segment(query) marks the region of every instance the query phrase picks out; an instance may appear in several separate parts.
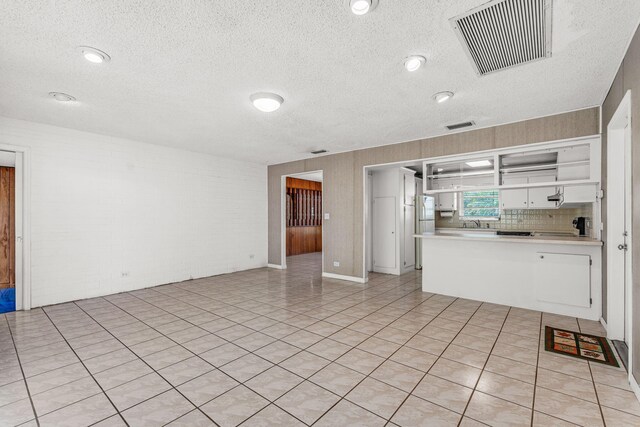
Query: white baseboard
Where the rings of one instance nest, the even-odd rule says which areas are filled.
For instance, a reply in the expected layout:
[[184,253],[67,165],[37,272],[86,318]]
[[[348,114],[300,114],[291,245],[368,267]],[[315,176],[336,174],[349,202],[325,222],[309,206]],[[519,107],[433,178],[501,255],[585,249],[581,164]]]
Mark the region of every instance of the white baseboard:
[[282,265],[272,264],[268,263],[270,264],[267,264],[267,267],[270,268],[278,269],[282,270],[284,269]]
[[342,280],[365,284],[367,280],[367,279],[359,277],[342,275],[324,272],[323,271],[322,276],[323,277]]

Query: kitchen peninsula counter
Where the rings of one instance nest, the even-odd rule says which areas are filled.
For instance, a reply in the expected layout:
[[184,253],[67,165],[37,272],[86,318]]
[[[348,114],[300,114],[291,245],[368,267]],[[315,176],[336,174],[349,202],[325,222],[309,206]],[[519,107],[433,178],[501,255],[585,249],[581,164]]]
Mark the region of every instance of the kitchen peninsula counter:
[[422,291],[463,298],[599,321],[601,314],[602,272],[602,242],[592,238],[550,233],[536,233],[532,236],[495,235],[495,231],[475,230],[438,230],[414,236],[422,241]]

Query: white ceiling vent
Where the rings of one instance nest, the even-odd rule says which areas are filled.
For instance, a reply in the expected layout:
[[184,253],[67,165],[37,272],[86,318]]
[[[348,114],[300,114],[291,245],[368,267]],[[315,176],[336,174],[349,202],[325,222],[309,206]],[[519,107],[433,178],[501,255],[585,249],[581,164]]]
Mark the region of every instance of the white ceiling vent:
[[551,22],[552,0],[497,0],[481,6],[450,20],[467,54],[471,60],[478,75],[483,75],[541,59],[551,56]]

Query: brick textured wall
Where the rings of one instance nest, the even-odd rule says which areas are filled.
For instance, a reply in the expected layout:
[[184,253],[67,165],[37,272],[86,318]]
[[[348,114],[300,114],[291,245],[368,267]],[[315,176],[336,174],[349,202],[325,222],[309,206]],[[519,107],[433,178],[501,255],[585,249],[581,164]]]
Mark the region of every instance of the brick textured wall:
[[32,306],[39,306],[246,269],[267,266],[267,219],[266,166],[218,158],[207,155],[23,121],[0,118],[0,144],[31,147],[31,242]]

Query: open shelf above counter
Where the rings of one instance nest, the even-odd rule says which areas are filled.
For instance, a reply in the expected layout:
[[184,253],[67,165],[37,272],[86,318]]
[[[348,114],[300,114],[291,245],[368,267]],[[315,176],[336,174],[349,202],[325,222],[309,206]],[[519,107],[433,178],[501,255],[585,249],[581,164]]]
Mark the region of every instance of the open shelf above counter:
[[536,188],[584,185],[597,186],[600,182],[600,137],[592,137],[581,139],[540,144],[532,144],[528,146],[477,153],[460,156],[453,156],[431,159],[423,162],[424,194],[456,193],[461,191],[501,189]]
[[458,194],[473,191],[500,191],[501,209],[516,209],[555,208],[566,205],[595,202],[599,195],[600,183],[600,136],[495,150],[464,155],[443,157],[428,160],[423,163],[424,193],[438,198],[437,206],[439,211],[456,211]]

